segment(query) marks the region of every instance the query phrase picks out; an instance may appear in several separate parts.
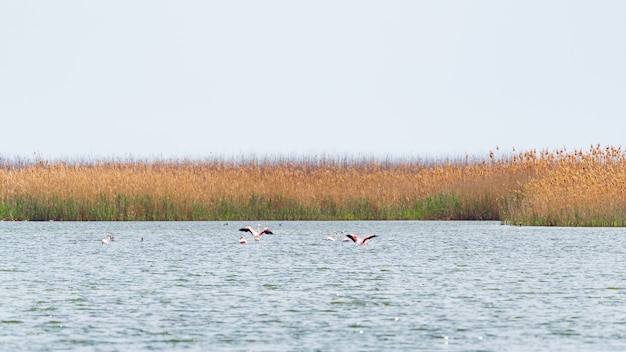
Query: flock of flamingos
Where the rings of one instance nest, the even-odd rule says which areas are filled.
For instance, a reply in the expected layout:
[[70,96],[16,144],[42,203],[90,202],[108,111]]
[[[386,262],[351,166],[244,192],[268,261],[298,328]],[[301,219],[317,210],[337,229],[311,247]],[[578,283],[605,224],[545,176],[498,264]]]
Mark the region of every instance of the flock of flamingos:
[[[260,228],[257,230],[250,226],[246,226],[238,230],[244,232],[250,233],[255,241],[260,241],[262,234],[273,234],[268,227]],[[366,245],[368,240],[378,236],[371,234],[367,235],[363,238],[359,238],[356,234],[346,234],[346,237],[342,239],[343,242],[347,242],[352,241],[357,245]],[[107,233],[101,241],[103,245],[111,243],[115,241],[114,237],[111,233]],[[323,239],[329,241],[337,241],[337,234],[344,234],[344,231],[335,231],[332,236],[328,236]],[[242,234],[239,239],[239,244],[246,244],[248,243],[245,237]],[[140,242],[144,241],[144,237],[141,237]]]
[[[246,226],[238,230],[240,231],[247,232],[251,233],[255,241],[260,241],[262,234],[273,234],[268,227],[260,228],[256,230],[250,226]],[[368,240],[372,238],[377,236],[372,234],[368,235],[363,238],[359,238],[356,234],[346,234],[346,238],[341,241],[345,242],[349,242],[351,240],[357,245],[366,245]],[[337,234],[343,234],[344,232],[335,231],[333,236],[328,236],[323,239],[329,241],[337,241]],[[245,237],[241,234],[239,241],[240,244],[246,244],[248,243]]]

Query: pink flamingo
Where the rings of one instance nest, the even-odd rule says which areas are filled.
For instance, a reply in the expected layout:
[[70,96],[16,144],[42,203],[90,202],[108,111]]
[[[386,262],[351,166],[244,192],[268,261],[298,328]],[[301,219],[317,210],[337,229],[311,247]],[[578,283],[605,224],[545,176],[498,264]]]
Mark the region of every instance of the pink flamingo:
[[104,239],[101,240],[102,244],[108,244],[115,241],[113,235],[109,233],[107,233]]
[[242,244],[247,244],[247,240],[245,239],[243,235],[241,237],[240,235],[239,243]]
[[342,234],[345,232],[343,231],[334,231],[332,236],[328,236],[324,238],[324,240],[329,241],[336,241],[337,239],[337,235],[338,233]]
[[373,235],[371,234],[366,236],[362,239],[359,239],[357,235],[355,234],[347,234],[346,236],[356,243],[356,245],[366,245],[368,240],[372,238],[377,237],[377,235]]
[[246,227],[239,229],[239,231],[250,232],[253,236],[255,241],[259,241],[262,235],[265,234],[274,234],[266,227],[258,231],[254,230],[251,226],[246,226]]

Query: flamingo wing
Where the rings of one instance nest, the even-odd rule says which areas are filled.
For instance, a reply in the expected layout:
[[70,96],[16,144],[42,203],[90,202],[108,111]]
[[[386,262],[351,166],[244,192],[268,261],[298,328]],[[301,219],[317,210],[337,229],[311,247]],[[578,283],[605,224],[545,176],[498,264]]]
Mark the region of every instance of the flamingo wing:
[[246,227],[239,229],[239,231],[248,232],[253,233],[252,228],[250,226],[246,226]]
[[272,234],[274,233],[270,231],[269,228],[264,228],[262,232],[261,230],[261,234],[265,233],[268,234]]
[[352,240],[352,241],[357,242],[357,236],[353,234],[347,234],[346,236]]
[[371,239],[372,238],[377,237],[377,235],[369,235],[365,237],[362,242],[364,243],[362,244],[365,244],[367,240]]

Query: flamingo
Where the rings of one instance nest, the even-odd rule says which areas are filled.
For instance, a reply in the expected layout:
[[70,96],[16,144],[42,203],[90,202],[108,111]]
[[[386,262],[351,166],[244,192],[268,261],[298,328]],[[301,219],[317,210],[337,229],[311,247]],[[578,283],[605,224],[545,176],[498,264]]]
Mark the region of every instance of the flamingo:
[[241,237],[240,235],[239,243],[242,244],[247,244],[247,241],[243,235]]
[[356,234],[347,234],[346,236],[356,243],[356,245],[366,245],[368,240],[374,237],[377,237],[377,235],[372,235],[372,234],[365,236],[362,240],[361,238],[360,240]]
[[114,241],[114,236],[112,234],[108,233],[107,233],[104,239],[102,239],[102,244],[108,244]]
[[250,232],[253,236],[255,241],[259,241],[262,235],[265,234],[274,234],[266,227],[258,231],[254,230],[251,226],[246,226],[246,227],[239,229],[239,231]]
[[338,233],[344,233],[344,231],[334,231],[332,236],[328,236],[324,238],[324,240],[329,241],[336,241],[337,237],[336,239]]

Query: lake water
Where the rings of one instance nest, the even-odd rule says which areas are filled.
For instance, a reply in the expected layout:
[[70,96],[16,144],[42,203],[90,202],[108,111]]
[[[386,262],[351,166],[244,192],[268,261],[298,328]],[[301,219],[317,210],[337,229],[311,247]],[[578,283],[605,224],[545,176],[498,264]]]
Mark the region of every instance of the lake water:
[[[539,228],[504,226],[496,222],[263,222],[272,229],[275,235],[264,235],[261,241],[238,245],[239,228],[245,225],[257,226],[257,222],[98,222],[70,223],[0,222],[0,349],[8,351],[78,350],[83,351],[147,350],[234,351],[416,351],[535,351],[626,350],[626,231],[622,229],[592,228]],[[379,235],[366,246],[322,240],[336,230]],[[116,242],[102,246],[101,240],[108,231],[115,235]]]

